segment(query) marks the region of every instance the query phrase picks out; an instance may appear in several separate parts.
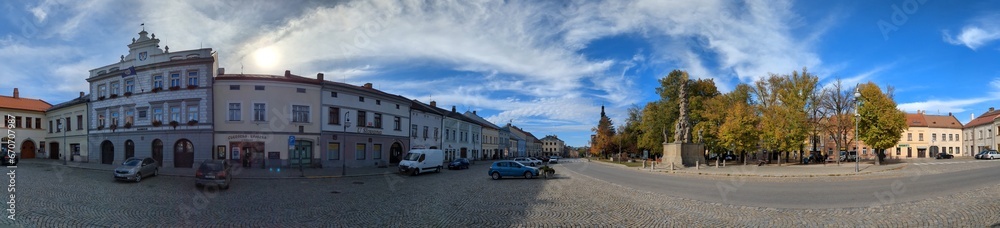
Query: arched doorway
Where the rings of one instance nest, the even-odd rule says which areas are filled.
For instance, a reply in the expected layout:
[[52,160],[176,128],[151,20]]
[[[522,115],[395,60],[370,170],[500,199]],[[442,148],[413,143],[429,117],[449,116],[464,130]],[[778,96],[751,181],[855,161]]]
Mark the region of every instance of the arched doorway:
[[60,155],[60,150],[61,148],[58,142],[50,142],[49,145],[49,158],[52,159],[59,159]]
[[112,164],[114,161],[114,147],[113,145],[110,141],[106,140],[102,142],[101,147],[101,156],[102,164]]
[[180,139],[175,143],[174,148],[174,167],[180,167],[191,168],[193,165],[193,158],[194,160],[193,151],[193,144],[189,140],[185,139]]
[[131,140],[127,140],[125,143],[125,157],[123,158],[131,158],[135,157],[135,146],[133,141]]
[[27,159],[34,158],[36,157],[35,152],[36,148],[34,142],[27,140],[22,143],[21,150],[21,159]]
[[157,161],[161,167],[162,165],[163,167],[163,144],[161,140],[157,139],[154,139],[152,143],[152,149],[151,147],[152,155],[153,159]]
[[390,164],[396,164],[400,162],[401,160],[402,154],[403,148],[402,150],[402,146],[399,142],[395,142],[391,145],[390,150]]

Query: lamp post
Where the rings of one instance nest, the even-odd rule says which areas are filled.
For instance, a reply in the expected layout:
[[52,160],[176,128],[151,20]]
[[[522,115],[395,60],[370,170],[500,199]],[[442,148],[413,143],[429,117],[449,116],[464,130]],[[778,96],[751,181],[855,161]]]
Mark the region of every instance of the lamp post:
[[64,135],[63,136],[63,147],[67,149],[62,152],[63,156],[63,165],[67,165],[68,155],[67,157],[66,152],[68,152],[68,147],[66,144],[66,130],[64,129],[62,129],[62,124],[60,123],[59,127],[62,132],[63,130]]
[[855,98],[856,106],[855,112],[856,116],[855,120],[856,124],[855,129],[856,154],[855,158],[856,164],[856,173],[860,171],[859,166],[859,157],[857,153],[857,149],[861,148],[860,147],[858,131],[859,122],[860,118],[860,114],[859,110],[860,106],[860,102],[861,95],[858,87],[856,85],[856,90],[854,94]]
[[[347,139],[346,137],[347,133],[347,129],[350,124],[349,115],[350,111],[346,111],[345,113],[344,134],[344,145],[346,149],[346,145]],[[346,176],[346,156],[341,156],[342,164],[342,176]],[[341,155],[345,155],[347,154],[343,154]]]

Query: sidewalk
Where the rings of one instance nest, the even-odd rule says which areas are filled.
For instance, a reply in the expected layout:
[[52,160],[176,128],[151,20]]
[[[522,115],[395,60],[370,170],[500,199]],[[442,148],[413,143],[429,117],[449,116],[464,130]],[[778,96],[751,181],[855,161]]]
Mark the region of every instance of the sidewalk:
[[675,167],[675,170],[669,170],[669,167],[657,165],[655,169],[651,170],[649,166],[643,168],[627,167],[623,165],[598,162],[597,163],[633,169],[640,171],[650,171],[677,174],[728,176],[771,177],[813,177],[836,176],[851,176],[864,175],[899,170],[907,166],[905,163],[900,163],[877,166],[873,164],[859,164],[860,172],[855,172],[855,163],[844,163],[838,166],[836,163],[825,164],[815,164],[803,165],[795,163],[791,164],[783,164],[780,166],[774,164],[759,166],[752,164],[745,165],[731,163],[723,167],[715,167],[713,162],[710,167],[703,164],[700,168],[690,167],[681,168]]
[[[239,166],[234,166],[232,172],[235,179],[296,179],[319,178],[331,178],[352,177],[375,176],[389,174],[396,174],[398,171],[396,167],[392,165],[385,168],[370,167],[358,168],[352,168],[348,167],[346,170],[347,175],[343,175],[343,168],[339,167],[309,168],[308,167],[300,169],[296,167],[292,168],[286,167],[278,169],[246,168]],[[112,165],[96,163],[88,163],[68,162],[66,167],[92,170],[107,171],[109,177],[118,165]],[[197,168],[186,168],[160,167],[159,175],[186,177],[194,177]],[[47,159],[26,159],[18,161],[20,164],[27,165],[31,164],[44,165],[55,165],[62,166],[62,161]],[[481,166],[488,166],[493,161],[477,161],[472,166],[471,164],[470,169]],[[446,170],[447,164],[443,164]]]

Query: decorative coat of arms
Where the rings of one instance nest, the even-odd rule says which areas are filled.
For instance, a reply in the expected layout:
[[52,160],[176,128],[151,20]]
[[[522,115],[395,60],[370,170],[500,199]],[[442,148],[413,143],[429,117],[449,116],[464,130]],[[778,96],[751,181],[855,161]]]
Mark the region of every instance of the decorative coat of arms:
[[147,52],[140,52],[138,55],[138,59],[139,61],[143,61],[147,59],[147,54],[148,56]]

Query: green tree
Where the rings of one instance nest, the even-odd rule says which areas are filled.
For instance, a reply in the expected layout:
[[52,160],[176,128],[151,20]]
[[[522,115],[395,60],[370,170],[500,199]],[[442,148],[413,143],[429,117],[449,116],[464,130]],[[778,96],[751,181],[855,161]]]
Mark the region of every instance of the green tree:
[[739,84],[735,89],[724,96],[728,103],[723,122],[719,129],[719,139],[721,144],[740,153],[745,165],[747,152],[755,150],[758,144],[760,132],[758,128],[759,118],[753,107],[753,102],[750,96],[751,87],[746,84]]
[[[858,139],[863,141],[874,149],[877,154],[876,165],[880,165],[885,156],[885,149],[892,147],[898,144],[901,134],[908,128],[905,118],[905,113],[897,108],[897,104],[893,101],[891,93],[884,93],[875,83],[869,82],[859,86],[858,90],[860,94],[858,113],[858,130],[859,134]],[[891,91],[891,87],[887,90]]]
[[790,75],[781,75],[771,74],[769,78],[758,81],[755,85],[753,92],[759,100],[757,110],[761,115],[760,125],[762,133],[760,138],[764,148],[781,153],[786,151],[786,161],[788,157],[788,152],[804,150],[805,142],[809,137],[812,126],[809,117],[816,101],[818,78],[810,74],[804,67],[801,75],[796,70]]
[[591,129],[595,134],[594,142],[592,142],[591,153],[597,155],[604,157],[614,149],[615,144],[613,143],[615,132],[613,124],[609,117],[605,115],[604,108],[602,105],[601,115],[598,126]]
[[[719,94],[713,80],[709,79],[701,79],[695,80],[689,79],[687,72],[679,70],[675,70],[659,80],[660,84],[656,91],[660,96],[660,100],[648,103],[642,110],[640,127],[641,133],[638,138],[639,148],[645,148],[650,150],[651,154],[662,154],[662,145],[665,139],[668,143],[673,141],[676,122],[679,115],[679,89],[682,82],[687,81],[688,106],[690,126],[696,126],[703,120],[702,116],[706,101]],[[693,132],[694,140],[698,140],[696,128]]]

